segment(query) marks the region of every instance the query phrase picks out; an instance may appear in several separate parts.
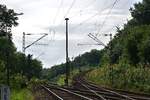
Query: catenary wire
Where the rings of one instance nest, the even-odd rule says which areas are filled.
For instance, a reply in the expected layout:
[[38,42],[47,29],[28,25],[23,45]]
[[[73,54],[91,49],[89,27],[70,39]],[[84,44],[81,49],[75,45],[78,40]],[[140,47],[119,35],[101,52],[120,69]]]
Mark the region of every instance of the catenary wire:
[[73,27],[74,29],[80,27],[81,27],[82,24],[85,23],[91,19],[99,15],[101,15],[102,11],[104,11],[104,10],[109,8],[112,7],[112,4],[108,6],[102,9],[102,10],[95,14],[84,20],[77,25],[78,26]]
[[108,17],[111,13],[111,12],[114,7],[120,0],[115,0],[115,1],[112,6],[110,10],[108,12],[102,23],[101,28],[100,26],[96,35],[97,36],[104,26],[107,21]]
[[58,8],[53,21],[53,25],[54,25],[58,15],[62,5],[63,5],[63,0],[61,0],[60,4]]

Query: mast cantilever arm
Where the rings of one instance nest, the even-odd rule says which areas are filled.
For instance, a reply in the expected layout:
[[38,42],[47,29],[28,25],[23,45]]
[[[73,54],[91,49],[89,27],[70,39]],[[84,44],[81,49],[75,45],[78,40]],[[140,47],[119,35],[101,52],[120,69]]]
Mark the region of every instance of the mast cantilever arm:
[[89,33],[88,36],[99,44],[103,45],[105,47],[107,46],[102,42],[95,36],[93,34]]
[[83,44],[79,43],[76,45],[80,46],[85,45],[103,45],[98,43],[99,44]]
[[43,38],[49,34],[45,34],[33,42],[29,45],[24,48],[25,49],[29,48],[31,46]]

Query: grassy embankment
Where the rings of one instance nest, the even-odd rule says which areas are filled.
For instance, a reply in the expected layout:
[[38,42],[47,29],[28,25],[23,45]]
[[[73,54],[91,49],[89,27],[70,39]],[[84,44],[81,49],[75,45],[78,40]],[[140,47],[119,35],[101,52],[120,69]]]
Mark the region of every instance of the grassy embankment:
[[[128,91],[150,93],[150,68],[144,68],[141,66],[140,65],[136,67],[126,64],[121,64],[117,65],[113,65],[113,72],[110,71],[110,67],[108,66],[102,67],[94,70],[88,73],[87,74],[86,76],[87,80],[88,80],[95,83],[105,87],[108,87],[113,88],[126,90]],[[109,76],[111,75],[113,76],[113,81],[110,81],[112,78]],[[113,82],[113,85],[112,83]]]
[[30,91],[27,89],[21,89],[19,90],[13,90],[11,91],[11,95],[10,100],[34,100],[33,96],[31,92],[32,91]]

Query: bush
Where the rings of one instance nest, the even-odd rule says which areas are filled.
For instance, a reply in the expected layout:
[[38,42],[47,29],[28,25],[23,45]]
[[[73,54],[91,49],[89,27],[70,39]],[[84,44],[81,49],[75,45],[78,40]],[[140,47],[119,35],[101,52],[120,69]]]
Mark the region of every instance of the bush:
[[27,77],[25,76],[20,75],[22,74],[15,74],[17,75],[13,75],[10,80],[11,86],[11,87],[15,89],[19,89],[23,88],[27,86]]

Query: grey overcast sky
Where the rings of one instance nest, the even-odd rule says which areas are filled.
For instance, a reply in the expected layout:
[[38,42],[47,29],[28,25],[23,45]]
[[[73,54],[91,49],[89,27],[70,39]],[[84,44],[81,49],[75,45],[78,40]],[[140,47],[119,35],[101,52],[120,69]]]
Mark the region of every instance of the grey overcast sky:
[[[65,22],[64,17],[68,17],[70,19],[69,22],[69,57],[72,58],[78,55],[91,50],[92,49],[100,49],[104,48],[101,46],[78,46],[77,43],[86,43],[95,44],[95,41],[94,41],[88,37],[88,33],[97,33],[101,34],[106,33],[111,33],[115,36],[115,26],[122,26],[127,20],[131,18],[129,11],[129,8],[133,6],[133,4],[143,0],[118,0],[112,10],[109,10],[112,8],[113,4],[116,0],[1,0],[0,3],[7,5],[8,8],[14,9],[18,13],[22,12],[25,14],[19,17],[19,26],[12,29],[13,35],[13,40],[17,48],[17,51],[22,51],[22,32],[28,33],[32,33],[34,35],[26,36],[26,46],[28,45],[40,37],[41,37],[42,33],[48,33],[48,36],[44,38],[36,44],[32,46],[26,50],[26,54],[33,54],[33,57],[38,59],[42,61],[44,67],[48,68],[54,65],[59,64],[65,61]],[[104,37],[98,34],[98,38],[104,43],[107,44],[109,40],[109,37]],[[47,45],[37,45],[39,44],[49,44]],[[103,25],[105,19],[106,19],[105,24]]]

